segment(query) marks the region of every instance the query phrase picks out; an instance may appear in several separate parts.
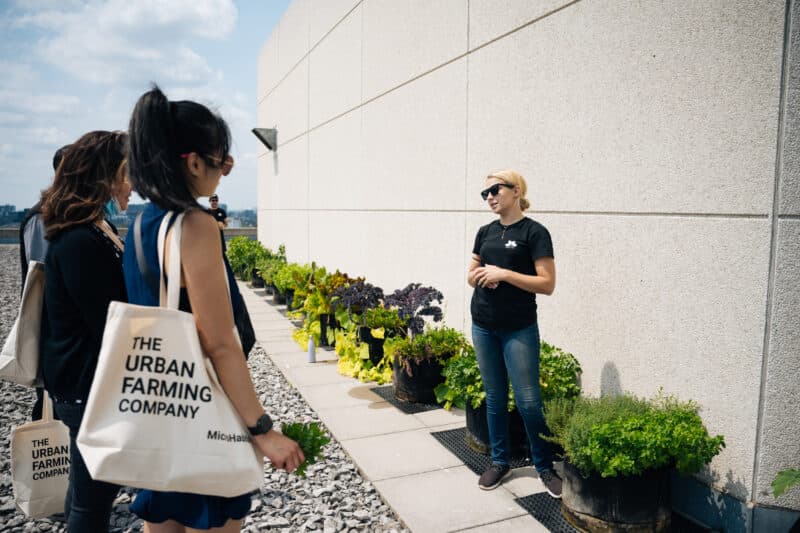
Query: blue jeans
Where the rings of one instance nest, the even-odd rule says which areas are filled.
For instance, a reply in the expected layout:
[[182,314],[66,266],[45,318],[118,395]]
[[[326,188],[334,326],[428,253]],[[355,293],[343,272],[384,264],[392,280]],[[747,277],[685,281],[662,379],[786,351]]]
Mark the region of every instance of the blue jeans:
[[113,502],[116,497],[120,487],[116,485],[100,481],[94,481],[88,471],[77,446],[76,439],[86,404],[77,404],[54,402],[54,410],[62,421],[69,428],[70,440],[70,467],[68,491],[65,500],[65,515],[68,533],[99,532],[108,531]]
[[507,465],[510,445],[507,404],[508,400],[508,382],[510,377],[517,407],[523,420],[530,445],[532,462],[539,473],[552,468],[552,452],[549,443],[540,437],[540,433],[548,433],[543,416],[539,382],[539,355],[540,345],[538,324],[517,330],[485,329],[473,323],[472,338],[486,394],[487,417],[492,463]]

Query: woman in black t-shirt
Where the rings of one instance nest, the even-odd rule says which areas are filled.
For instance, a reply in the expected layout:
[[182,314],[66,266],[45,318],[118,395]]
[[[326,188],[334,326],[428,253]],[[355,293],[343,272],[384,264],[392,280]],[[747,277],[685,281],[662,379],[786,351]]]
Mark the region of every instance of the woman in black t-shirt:
[[107,532],[113,502],[119,489],[117,485],[92,480],[75,442],[96,368],[109,304],[111,300],[127,301],[122,268],[123,244],[115,230],[104,218],[104,206],[123,185],[125,178],[124,162],[127,135],[122,132],[96,131],[84,135],[70,147],[58,168],[52,185],[41,194],[41,217],[49,244],[45,265],[45,288],[40,341],[40,355],[45,387],[52,398],[56,414],[68,426],[70,435],[70,475],[65,507],[68,532]]
[[539,351],[540,347],[535,293],[551,295],[555,287],[555,268],[551,238],[546,228],[522,214],[530,205],[526,197],[527,187],[523,177],[511,169],[490,174],[481,195],[499,219],[480,228],[476,236],[468,278],[469,284],[475,288],[471,302],[472,336],[485,390],[492,464],[479,478],[479,487],[485,490],[495,489],[509,473],[508,380],[512,383],[517,407],[523,419],[531,447],[531,457],[540,478],[551,496],[558,498],[561,493],[561,478],[554,472],[550,447],[538,434],[546,431],[539,387]]

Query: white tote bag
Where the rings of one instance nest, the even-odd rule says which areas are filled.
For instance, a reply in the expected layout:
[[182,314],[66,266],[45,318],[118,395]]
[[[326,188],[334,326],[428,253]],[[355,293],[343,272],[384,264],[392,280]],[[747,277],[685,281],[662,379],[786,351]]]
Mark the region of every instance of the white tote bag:
[[27,516],[33,518],[40,518],[63,512],[68,485],[70,462],[70,441],[68,427],[61,422],[53,419],[51,400],[45,391],[43,403],[42,419],[13,428],[11,436],[11,464],[13,489],[16,506]]
[[23,385],[34,387],[42,384],[39,368],[39,344],[43,298],[45,281],[44,264],[37,261],[30,261],[27,276],[20,303],[18,316],[6,340],[0,353],[0,378]]
[[[169,286],[165,288],[163,267],[161,274],[161,307],[144,306],[115,302],[110,303],[98,364],[77,440],[78,447],[93,479],[140,488],[232,497],[257,489],[263,480],[263,464],[252,443],[248,432],[219,383],[212,365],[202,351],[193,315],[179,310],[181,213],[173,226],[168,271]],[[163,246],[167,226],[172,213],[167,213],[159,231],[159,261],[163,266]]]

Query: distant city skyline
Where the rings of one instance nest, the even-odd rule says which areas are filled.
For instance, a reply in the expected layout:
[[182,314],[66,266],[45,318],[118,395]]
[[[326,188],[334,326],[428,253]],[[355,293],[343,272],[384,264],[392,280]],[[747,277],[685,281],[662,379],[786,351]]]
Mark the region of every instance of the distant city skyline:
[[[0,3],[0,68],[5,72],[0,81],[0,181],[4,186],[4,202],[22,211],[34,203],[52,178],[52,156],[56,149],[95,129],[125,130],[135,100],[155,81],[171,99],[193,99],[211,106],[229,122],[233,137],[232,153],[237,163],[232,173],[223,179],[217,192],[221,200],[235,210],[256,208],[257,140],[249,131],[256,126],[257,59],[259,51],[291,0],[171,0],[165,3],[79,0],[13,0]],[[132,202],[142,201],[135,193]]]

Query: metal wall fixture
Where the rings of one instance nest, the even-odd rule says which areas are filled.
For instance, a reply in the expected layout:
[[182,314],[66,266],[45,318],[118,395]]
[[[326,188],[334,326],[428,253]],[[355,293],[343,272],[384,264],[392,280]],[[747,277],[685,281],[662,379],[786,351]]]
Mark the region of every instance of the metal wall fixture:
[[276,151],[277,147],[277,129],[271,128],[253,128],[252,131],[254,135],[258,138],[261,143],[265,145],[268,150],[272,151]]

